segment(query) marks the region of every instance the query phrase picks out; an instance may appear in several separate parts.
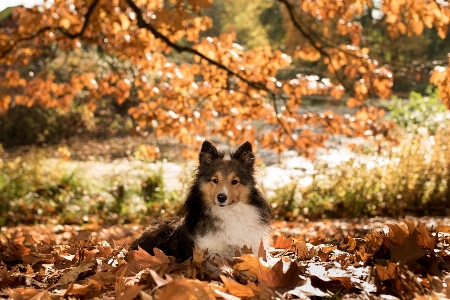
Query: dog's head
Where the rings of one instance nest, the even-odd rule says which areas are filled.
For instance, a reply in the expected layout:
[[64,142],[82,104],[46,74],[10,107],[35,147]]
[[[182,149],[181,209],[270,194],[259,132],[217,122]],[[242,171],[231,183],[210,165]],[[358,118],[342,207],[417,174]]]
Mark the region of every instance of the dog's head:
[[254,155],[251,143],[246,142],[238,148],[235,152],[230,155],[231,160],[225,160],[224,155],[215,148],[211,142],[205,141],[203,145],[199,156],[198,179],[200,183],[200,189],[203,195],[204,201],[209,205],[216,205],[221,207],[225,207],[231,205],[241,202],[247,203],[249,198],[250,193],[255,184],[254,173]]

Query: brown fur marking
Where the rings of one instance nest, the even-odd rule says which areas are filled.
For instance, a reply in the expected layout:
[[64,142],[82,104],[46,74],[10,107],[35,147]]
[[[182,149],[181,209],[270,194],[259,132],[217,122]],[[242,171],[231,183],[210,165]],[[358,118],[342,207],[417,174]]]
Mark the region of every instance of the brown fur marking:
[[204,196],[204,201],[209,205],[217,205],[217,196],[221,193],[226,193],[228,199],[227,205],[235,204],[240,202],[248,204],[249,200],[249,196],[250,190],[245,185],[241,184],[241,180],[234,171],[233,171],[226,168],[222,171],[217,171],[211,178],[209,182],[205,183],[201,186],[201,190]]

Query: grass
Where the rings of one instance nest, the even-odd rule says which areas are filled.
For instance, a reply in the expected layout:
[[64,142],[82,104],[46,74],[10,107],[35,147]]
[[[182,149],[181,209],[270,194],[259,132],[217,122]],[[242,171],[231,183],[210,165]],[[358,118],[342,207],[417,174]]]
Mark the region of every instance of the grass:
[[[110,174],[99,180],[92,180],[85,177],[81,169],[70,167],[61,160],[52,163],[39,153],[25,160],[21,158],[6,162],[0,160],[0,226],[7,225],[54,222],[65,224],[80,224],[88,222],[103,224],[131,223],[163,215],[174,215],[181,206],[181,191],[175,190],[169,191],[165,188],[162,170],[153,171],[144,164],[122,174]],[[135,175],[130,176],[129,171]]]

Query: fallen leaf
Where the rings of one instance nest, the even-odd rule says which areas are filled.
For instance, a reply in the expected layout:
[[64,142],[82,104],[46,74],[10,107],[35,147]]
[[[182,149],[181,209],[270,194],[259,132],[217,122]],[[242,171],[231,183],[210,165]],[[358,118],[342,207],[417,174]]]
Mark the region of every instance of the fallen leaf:
[[414,231],[411,235],[404,239],[404,242],[399,247],[392,244],[390,246],[391,256],[390,260],[393,262],[403,262],[412,261],[422,257],[426,255],[427,251],[417,246],[417,231]]
[[241,262],[236,263],[233,267],[234,270],[243,272],[243,273],[253,277],[256,278],[258,277],[259,267],[260,269],[261,265],[258,258],[251,254],[246,254],[242,256],[237,259]]
[[436,228],[436,232],[441,232],[450,234],[450,226],[446,225],[440,225],[442,226],[437,226]]
[[346,243],[342,245],[342,247],[347,249],[349,251],[354,251],[356,246],[356,240],[352,237],[348,235],[347,237],[347,241]]
[[[156,271],[163,270],[170,262],[169,257],[165,255],[162,251],[156,248],[154,250],[154,256],[153,256],[144,250],[140,246],[137,250],[130,250],[128,264],[123,266],[124,267],[126,266],[128,272],[124,275],[127,276],[133,273],[133,275],[146,268],[152,269]],[[122,272],[120,270],[116,272]]]
[[97,267],[97,263],[94,261],[83,261],[78,266],[64,274],[58,281],[57,284],[65,285],[78,279],[78,276],[82,273],[88,272],[89,271],[93,271]]
[[271,288],[284,287],[295,287],[300,280],[299,275],[300,270],[296,262],[291,262],[288,269],[285,274],[283,271],[283,261],[280,259],[272,268],[268,268],[260,265],[258,269],[258,280],[266,285]]
[[396,277],[398,272],[398,268],[397,264],[391,262],[387,262],[387,266],[386,267],[378,264],[375,265],[375,269],[378,276],[381,281],[389,280],[391,279],[395,279]]
[[224,284],[228,292],[233,295],[239,297],[254,297],[255,295],[252,289],[248,286],[239,283],[232,279],[228,278],[224,275],[220,275],[220,277]]
[[397,224],[387,224],[387,225],[390,229],[389,236],[392,242],[396,244],[396,245],[400,245],[402,244],[404,239],[408,237],[408,232],[407,232]]
[[[100,294],[101,288],[101,284],[100,282],[89,279],[89,284],[85,285],[79,284],[70,283],[66,290],[65,294],[63,295],[66,297],[69,295],[84,296],[87,298],[89,298],[98,297]],[[88,297],[85,296],[88,295],[90,296]]]
[[411,234],[413,233],[416,227],[416,226],[413,221],[405,220],[407,219],[402,219],[402,222],[406,225],[408,229],[408,233]]
[[285,239],[285,237],[281,235],[279,236],[278,236],[276,241],[273,247],[277,249],[288,249],[292,246],[293,242],[293,238],[291,235],[289,238]]
[[424,247],[429,249],[431,250],[435,248],[435,239],[431,236],[426,228],[425,224],[421,222],[419,222],[416,229],[418,233],[417,240],[417,241],[418,246]]
[[195,300],[199,299],[210,300],[215,300],[214,292],[208,287],[206,283],[195,279],[178,279],[174,280],[161,289],[158,289],[155,293],[155,298],[163,300],[167,299],[174,300]]
[[260,258],[264,261],[267,261],[267,256],[262,239],[261,240],[260,245],[258,251],[258,258]]
[[301,240],[302,241],[296,241],[294,245],[294,249],[296,254],[298,255],[301,260],[308,260],[315,256],[316,254],[316,252],[314,248],[312,248],[308,249],[308,248],[305,241]]
[[39,290],[32,288],[18,288],[11,290],[11,291],[9,295],[10,299],[19,300],[49,300],[51,299],[49,293],[45,290]]
[[125,291],[117,297],[117,295],[116,294],[116,299],[119,300],[131,300],[136,298],[139,294],[141,291],[143,289],[147,286],[145,285],[140,285],[136,284],[125,288]]

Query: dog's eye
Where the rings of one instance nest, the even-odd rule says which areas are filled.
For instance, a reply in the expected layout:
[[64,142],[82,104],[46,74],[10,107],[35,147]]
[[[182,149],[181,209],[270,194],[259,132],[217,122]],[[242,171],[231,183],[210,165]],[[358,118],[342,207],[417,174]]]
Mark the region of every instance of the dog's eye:
[[237,185],[239,183],[238,180],[233,180],[231,181],[232,185]]
[[216,184],[219,182],[217,178],[213,179],[211,181]]

